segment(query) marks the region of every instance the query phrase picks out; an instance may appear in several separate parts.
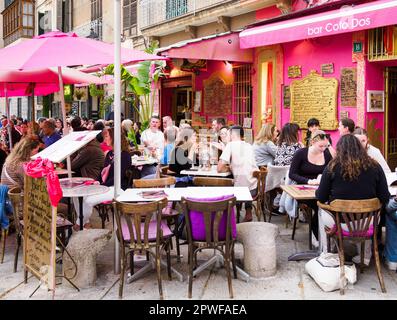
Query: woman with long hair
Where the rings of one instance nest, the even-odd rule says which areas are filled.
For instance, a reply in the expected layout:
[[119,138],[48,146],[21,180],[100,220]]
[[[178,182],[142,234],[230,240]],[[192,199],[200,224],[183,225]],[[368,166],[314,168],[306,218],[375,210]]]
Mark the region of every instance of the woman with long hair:
[[[316,191],[316,198],[323,203],[327,203],[336,199],[349,200],[358,200],[378,198],[383,205],[388,203],[390,196],[385,175],[381,167],[375,160],[370,157],[357,138],[354,135],[348,134],[342,136],[338,142],[336,148],[336,156],[330,162],[323,172],[319,187]],[[321,218],[323,224],[331,228],[335,225],[333,217],[325,211],[322,211]],[[371,257],[371,248],[366,241],[364,263],[368,265]],[[357,256],[353,258],[353,262],[359,262],[361,257]],[[320,232],[324,232],[324,228],[320,228]]]
[[277,148],[275,144],[279,133],[275,125],[273,124],[265,124],[261,129],[255,138],[253,147],[257,166],[265,166],[269,163],[273,163],[274,159],[275,159],[276,153]]
[[63,129],[64,127],[63,122],[60,118],[56,118],[55,120],[56,132],[58,132],[62,137],[63,133]]
[[30,137],[25,137],[19,142],[15,145],[11,152],[6,159],[2,169],[1,178],[1,184],[5,184],[10,188],[17,186],[23,189],[24,185],[24,177],[25,175],[23,167],[24,163],[28,162],[32,156],[38,153],[39,149],[40,142],[37,140]]
[[[109,186],[109,189],[106,193],[98,195],[87,196],[83,198],[84,227],[87,228],[91,227],[89,220],[90,216],[92,215],[93,207],[98,204],[105,201],[109,201],[113,199],[114,193],[114,128],[109,128],[104,130],[104,141],[111,149],[106,155],[103,169],[98,179],[101,185]],[[127,171],[131,166],[131,157],[129,153],[129,144],[124,134],[122,132],[120,136],[121,140],[121,188],[124,190],[128,188],[128,180]],[[77,199],[74,199],[74,205],[76,209],[77,216],[79,216],[79,207]],[[76,231],[80,230],[79,220],[78,218],[74,228]]]
[[293,157],[296,151],[304,146],[299,141],[299,136],[298,134],[299,130],[299,126],[295,123],[286,123],[283,127],[280,134],[279,138],[278,138],[276,154],[274,162],[275,166],[286,166],[290,165]]

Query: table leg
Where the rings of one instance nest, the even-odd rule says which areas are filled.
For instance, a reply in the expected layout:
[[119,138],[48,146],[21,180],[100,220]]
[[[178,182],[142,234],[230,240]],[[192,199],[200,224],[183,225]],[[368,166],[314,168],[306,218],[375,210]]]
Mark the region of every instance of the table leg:
[[83,212],[83,197],[78,197],[79,203],[79,212],[80,226],[80,230],[83,230],[83,221],[84,217]]
[[[70,221],[74,224],[75,222],[73,218],[72,220],[72,215],[71,202],[71,198],[69,197],[67,197],[67,203],[68,209],[67,214],[69,222]],[[68,228],[68,241],[72,235],[72,228]]]

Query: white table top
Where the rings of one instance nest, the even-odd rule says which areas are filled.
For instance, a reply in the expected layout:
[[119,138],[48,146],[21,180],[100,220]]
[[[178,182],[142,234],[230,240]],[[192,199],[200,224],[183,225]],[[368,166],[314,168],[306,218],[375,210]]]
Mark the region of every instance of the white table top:
[[212,166],[210,170],[205,170],[201,169],[197,170],[183,170],[179,173],[183,175],[195,176],[199,176],[216,177],[227,177],[231,175],[231,172],[218,173],[217,170],[217,166]]
[[205,198],[222,196],[227,195],[234,195],[238,201],[252,201],[252,197],[249,191],[249,187],[188,187],[186,188],[133,188],[125,190],[117,199],[118,201],[131,202],[138,202],[153,201],[161,199],[162,197],[157,198],[153,199],[149,199],[143,198],[140,194],[145,191],[163,191],[166,193],[168,201],[180,201],[182,197],[201,198]]
[[[101,185],[90,185],[78,184],[87,181],[91,181],[95,180],[91,178],[78,177],[74,177],[70,179],[69,178],[59,179],[63,193],[63,197],[80,197],[99,194],[106,193],[109,189],[109,187]],[[72,185],[76,183],[78,185]]]

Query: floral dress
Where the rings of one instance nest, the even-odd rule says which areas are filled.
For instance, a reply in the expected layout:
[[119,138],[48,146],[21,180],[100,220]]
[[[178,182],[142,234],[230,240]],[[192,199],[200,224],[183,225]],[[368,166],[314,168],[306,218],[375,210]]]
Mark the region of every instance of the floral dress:
[[298,143],[292,144],[293,145],[288,145],[284,142],[279,146],[277,146],[276,154],[275,158],[274,163],[277,166],[289,166],[291,163],[292,159],[298,149],[299,150],[302,146]]

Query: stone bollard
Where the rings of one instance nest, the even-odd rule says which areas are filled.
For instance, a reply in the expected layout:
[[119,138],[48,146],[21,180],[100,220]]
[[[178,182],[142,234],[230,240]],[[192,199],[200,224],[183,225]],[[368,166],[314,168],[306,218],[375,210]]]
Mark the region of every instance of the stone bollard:
[[[77,265],[77,272],[75,276],[75,267],[72,261],[65,251],[63,255],[63,265],[64,275],[70,279],[78,288],[85,288],[94,286],[97,278],[96,267],[96,260],[97,256],[104,248],[106,246],[112,235],[112,231],[104,229],[88,229],[73,234],[67,246],[67,250]],[[64,280],[63,283],[70,285],[68,281]]]
[[276,239],[279,233],[279,230],[277,226],[273,224],[264,222],[249,222],[245,223],[241,223],[237,224],[237,240],[243,244],[244,252],[244,270],[253,278],[266,278],[275,275],[277,270],[276,265]]

